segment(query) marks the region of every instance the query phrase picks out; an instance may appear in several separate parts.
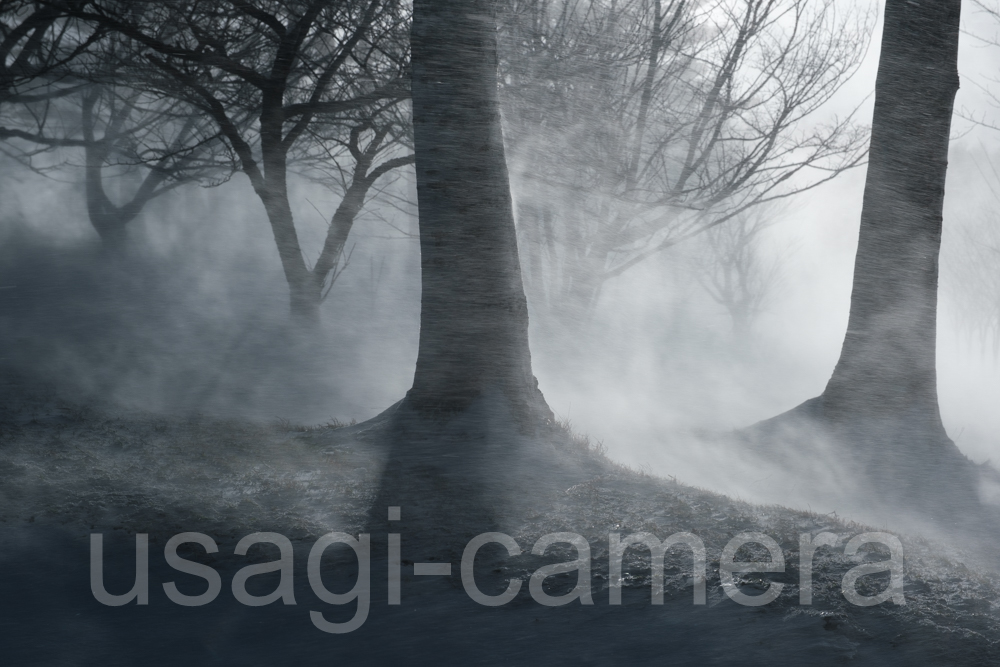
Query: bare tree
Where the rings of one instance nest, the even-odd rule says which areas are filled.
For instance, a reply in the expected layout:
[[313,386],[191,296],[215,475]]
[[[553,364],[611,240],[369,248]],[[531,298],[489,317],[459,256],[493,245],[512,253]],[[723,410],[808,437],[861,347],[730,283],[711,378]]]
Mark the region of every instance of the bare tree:
[[[75,93],[55,100],[29,101],[21,105],[16,118],[30,129],[0,128],[0,137],[7,140],[6,152],[36,171],[47,175],[71,167],[79,167],[83,174],[87,210],[91,224],[107,247],[121,248],[127,227],[150,201],[186,183],[199,182],[205,185],[215,185],[227,179],[231,171],[217,153],[217,133],[192,109],[113,83],[88,82],[78,72],[73,74]],[[117,183],[117,195],[108,194],[108,181]],[[73,151],[82,149],[82,160],[75,159]]]
[[[992,48],[1000,47],[1000,33],[996,30],[1000,22],[1000,0],[971,0],[971,6],[975,10],[976,19],[969,21],[965,33],[969,38],[983,47]],[[986,99],[989,105],[996,109],[1000,109],[1000,95],[994,86],[1000,82],[1000,77],[995,75],[982,77],[967,77],[966,81],[972,84]],[[1000,124],[995,117],[982,108],[975,109],[961,108],[955,114],[966,120],[983,127],[1000,132]]]
[[342,198],[330,220],[328,232],[312,272],[318,276],[327,276],[324,298],[349,262],[350,254],[346,249],[349,235],[367,200],[375,196],[386,198],[385,193],[397,179],[401,167],[413,164],[411,128],[409,118],[400,113],[399,106],[381,110],[381,118],[362,118],[355,120],[346,133],[318,138],[309,154],[296,156],[295,168],[312,181],[342,193]]
[[[212,119],[242,172],[246,174],[267,213],[290,292],[292,318],[309,325],[318,322],[319,307],[337,265],[349,227],[374,182],[388,171],[412,163],[412,157],[401,153],[396,139],[402,134],[385,112],[409,96],[404,78],[406,64],[405,13],[397,0],[304,0],[293,2],[234,0],[223,3],[195,0],[137,4],[107,0],[94,2],[74,15],[131,40],[135,56],[119,65],[147,89],[187,103]],[[296,160],[315,156],[317,145],[337,139],[354,162],[353,176],[316,263],[309,267],[303,254],[288,195],[288,174]]]
[[751,207],[815,187],[864,160],[867,134],[850,116],[824,124],[806,124],[856,70],[865,51],[873,17],[868,13],[836,6],[832,0],[715,0],[709,3],[680,0],[634,0],[608,3],[597,0],[524,0],[516,3],[505,25],[504,114],[509,122],[521,236],[544,256],[548,269],[542,277],[533,272],[540,260],[529,260],[531,282],[543,282],[551,303],[593,304],[602,284],[662,250],[733,218]]
[[[995,361],[1000,355],[1000,249],[1000,233],[997,222],[997,211],[1000,206],[1000,193],[997,188],[1000,181],[1000,174],[991,159],[987,158],[988,170],[980,169],[989,186],[992,202],[988,209],[982,210],[962,228],[955,242],[951,261],[943,264],[948,267],[953,288],[951,295],[957,307],[960,324],[972,335],[978,337],[982,351],[991,351]],[[973,0],[972,5],[990,20],[976,22],[977,27],[992,26],[991,32],[981,30],[969,31],[968,36],[987,46],[1000,47],[1000,35],[995,31],[1000,22],[1000,3],[995,0]],[[960,109],[956,114],[992,131],[1000,131],[1000,125],[983,110]],[[973,79],[971,83],[980,90],[994,109],[1000,109],[1000,96],[994,87],[1000,80],[994,76],[984,83]]]
[[734,337],[739,341],[747,339],[754,323],[771,302],[782,277],[780,257],[767,258],[762,247],[762,234],[780,219],[780,210],[772,204],[745,210],[723,225],[713,226],[701,235],[699,247],[694,254],[691,271],[698,282],[714,301],[725,309],[730,319]]
[[[147,95],[112,85],[96,85],[82,96],[80,129],[85,145],[85,180],[88,209],[91,222],[104,241],[113,245],[122,243],[126,227],[150,201],[183,184],[193,182],[214,185],[228,179],[231,172],[215,159],[217,135],[192,108],[180,108],[163,99],[143,100]],[[116,204],[108,193],[105,184],[109,176],[121,182],[125,175],[136,171],[140,173],[138,184],[122,203]]]
[[421,307],[419,348],[413,384],[402,402],[386,412],[382,428],[373,429],[388,452],[365,531],[373,537],[373,549],[393,554],[394,546],[380,538],[401,527],[409,533],[439,535],[431,554],[418,545],[419,557],[458,559],[470,537],[497,525],[512,498],[511,470],[520,471],[530,455],[538,468],[548,471],[557,461],[543,458],[548,449],[526,435],[544,431],[553,418],[533,376],[528,337],[528,307],[522,284],[497,87],[495,0],[414,0],[411,35],[412,53],[411,82],[421,258]]
[[959,247],[952,262],[948,264],[954,287],[951,294],[957,306],[961,325],[972,335],[976,337],[983,352],[990,353],[995,361],[1000,357],[1000,227],[993,211],[987,215],[981,215],[972,228],[965,230],[958,241]]
[[977,338],[983,354],[990,353],[995,361],[1000,360],[1000,226],[997,216],[1000,205],[1000,172],[991,160],[987,160],[988,169],[981,169],[982,176],[987,180],[992,202],[973,211],[964,210],[964,219],[959,222],[956,234],[952,234],[948,251],[943,252],[942,267],[948,279],[950,301],[954,304],[959,325],[971,336]]
[[[195,181],[213,184],[225,179],[213,152],[216,136],[192,108],[130,87],[121,74],[108,70],[107,64],[117,60],[115,52],[121,48],[112,35],[72,17],[85,3],[10,3],[3,7],[2,22],[21,27],[20,33],[12,28],[5,50],[18,46],[17,34],[25,42],[8,70],[3,125],[0,129],[4,152],[39,173],[50,174],[69,166],[79,167],[83,174],[88,212],[92,225],[108,246],[121,246],[127,224],[137,216],[148,202],[184,183]],[[109,195],[105,184],[110,180],[117,181],[121,203]],[[131,194],[121,196],[123,181],[139,179]],[[82,161],[72,157],[82,151]],[[19,77],[10,72],[17,68]]]

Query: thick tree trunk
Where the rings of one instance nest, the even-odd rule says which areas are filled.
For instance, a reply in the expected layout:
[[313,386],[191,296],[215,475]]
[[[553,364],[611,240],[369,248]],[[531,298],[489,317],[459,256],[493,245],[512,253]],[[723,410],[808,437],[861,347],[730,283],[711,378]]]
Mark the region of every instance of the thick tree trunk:
[[420,341],[413,386],[407,396],[408,404],[422,414],[453,414],[464,410],[478,397],[492,392],[505,396],[518,419],[551,416],[532,373],[528,339],[528,315],[520,268],[499,111],[494,3],[490,0],[415,0],[412,29],[412,89],[422,276],[422,304]]
[[839,361],[822,397],[823,415],[835,421],[868,417],[893,419],[904,417],[927,431],[944,435],[937,402],[935,362],[938,260],[942,228],[942,213],[953,102],[959,86],[957,67],[960,0],[941,0],[915,3],[904,0],[888,0],[878,74],[870,153],[848,328]]
[[[749,444],[773,458],[793,454],[806,461],[803,475],[825,475],[814,466],[832,453],[856,478],[837,480],[855,501],[858,494],[880,506],[934,518],[947,529],[975,532],[985,516],[976,490],[981,476],[989,473],[965,458],[946,434],[939,412],[936,383],[936,326],[938,265],[951,116],[958,86],[957,57],[961,0],[887,0],[868,167],[848,327],[839,360],[823,394],[786,413],[752,426],[743,433]],[[837,450],[827,450],[824,443],[836,443]]]

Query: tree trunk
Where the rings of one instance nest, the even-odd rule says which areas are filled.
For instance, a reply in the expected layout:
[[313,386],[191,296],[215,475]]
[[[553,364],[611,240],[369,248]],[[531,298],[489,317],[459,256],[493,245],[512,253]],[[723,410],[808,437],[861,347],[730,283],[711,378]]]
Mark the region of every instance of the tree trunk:
[[[167,159],[163,158],[156,168],[151,168],[130,200],[119,206],[113,203],[106,193],[103,179],[105,166],[116,137],[129,116],[132,107],[128,104],[116,113],[111,111],[112,118],[106,126],[104,139],[98,141],[95,136],[94,108],[100,97],[100,88],[84,98],[81,119],[82,129],[85,141],[85,190],[88,213],[92,225],[101,238],[104,248],[117,252],[121,251],[127,241],[127,225],[138,216],[148,202],[163,192],[157,190],[167,177]],[[184,136],[194,120],[189,120],[179,136]]]
[[406,398],[411,407],[426,415],[450,415],[464,410],[478,397],[495,391],[506,397],[517,420],[552,416],[532,374],[528,338],[528,313],[521,275],[498,102],[495,9],[492,0],[415,0],[411,37],[412,59],[412,92],[422,275],[422,303],[420,341],[414,383]]
[[85,147],[85,192],[88,214],[91,224],[100,237],[104,248],[120,252],[126,241],[126,226],[138,213],[138,209],[134,211],[126,211],[114,205],[105,191],[103,180],[104,164],[111,146],[109,141],[97,142],[94,135],[95,122],[93,115],[93,109],[99,98],[99,94],[87,95],[84,100],[81,119],[84,137],[88,143]]
[[[936,325],[938,265],[951,116],[958,86],[957,57],[961,0],[887,0],[868,166],[848,328],[839,360],[823,394],[786,413],[753,426],[744,433],[751,445],[770,455],[792,451],[811,463],[806,474],[816,474],[815,461],[822,460],[824,442],[836,442],[838,463],[852,465],[857,478],[837,481],[883,506],[934,518],[946,529],[974,532],[985,515],[976,490],[981,475],[988,473],[965,458],[946,434],[939,412],[936,383]],[[794,444],[782,451],[782,442]]]
[[[348,189],[332,218],[325,241],[324,246],[313,270],[316,279],[322,284],[330,274],[336,271],[340,260],[344,253],[347,241],[355,220],[364,205],[364,200],[368,190],[368,185],[363,182],[355,182]],[[331,279],[337,278],[335,272]]]
[[85,191],[89,220],[101,239],[103,247],[114,252],[119,252],[123,249],[127,239],[127,226],[140,212],[145,202],[120,207],[115,205],[107,195],[103,185],[104,151],[89,147],[86,148]]
[[308,269],[303,259],[288,198],[285,192],[269,192],[266,196],[262,196],[289,289],[290,301],[290,313],[292,321],[299,326],[319,327],[319,309],[322,299],[322,286]]
[[835,421],[869,417],[913,420],[928,431],[944,436],[937,400],[935,359],[938,264],[950,127],[955,95],[959,86],[957,67],[960,0],[915,3],[904,0],[888,0],[876,91],[870,152],[848,327],[839,361],[821,399],[824,416]]
[[280,139],[280,123],[262,113],[262,159],[264,170],[254,187],[265,208],[289,289],[291,319],[297,325],[313,329],[319,326],[319,309],[322,299],[322,281],[318,282],[305,263],[297,233],[288,196],[286,155]]

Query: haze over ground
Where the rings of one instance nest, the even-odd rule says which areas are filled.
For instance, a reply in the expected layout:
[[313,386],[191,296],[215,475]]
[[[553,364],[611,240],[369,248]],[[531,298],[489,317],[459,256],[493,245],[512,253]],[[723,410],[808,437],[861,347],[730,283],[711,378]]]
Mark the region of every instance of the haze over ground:
[[[96,244],[84,212],[82,190],[74,183],[51,182],[5,162],[2,194],[6,219],[2,299],[19,314],[6,325],[5,336],[31,339],[39,356],[28,364],[48,379],[128,407],[175,413],[199,412],[311,423],[368,419],[401,398],[411,382],[419,312],[418,259],[414,217],[387,207],[364,214],[351,234],[355,253],[324,307],[323,339],[296,351],[285,328],[287,293],[264,214],[242,175],[213,190],[186,187],[153,204],[132,229],[133,256],[121,270],[91,266]],[[864,179],[862,167],[796,199],[768,233],[764,251],[781,260],[782,280],[748,340],[734,341],[727,316],[685,272],[685,259],[698,245],[689,242],[652,259],[607,284],[593,314],[571,327],[554,327],[543,307],[531,303],[534,369],[552,409],[577,430],[603,442],[613,459],[746,499],[801,504],[798,498],[776,495],[769,477],[692,441],[690,430],[738,428],[788,409],[821,391],[837,359],[846,325]],[[941,410],[950,435],[973,461],[1000,460],[1000,361],[982,350],[956,311],[951,267],[962,261],[960,229],[974,226],[983,212],[1000,207],[992,197],[986,160],[1000,144],[999,133],[956,121],[946,203],[938,357]],[[1000,55],[963,34],[960,68],[964,81],[955,108],[997,115],[975,83],[986,85]],[[291,199],[308,249],[317,247],[337,198],[318,186],[300,183]],[[865,99],[860,117],[869,117],[878,51],[871,47],[859,74],[836,96],[834,112],[845,113]],[[963,18],[968,30],[990,36],[996,29],[970,6]],[[73,181],[73,171],[58,176]]]

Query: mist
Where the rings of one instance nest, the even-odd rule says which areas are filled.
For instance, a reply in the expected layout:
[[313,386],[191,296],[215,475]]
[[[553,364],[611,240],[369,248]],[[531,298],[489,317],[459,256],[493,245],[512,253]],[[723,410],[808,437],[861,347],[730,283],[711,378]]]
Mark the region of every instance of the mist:
[[[185,185],[152,202],[129,227],[126,253],[106,252],[87,220],[79,159],[64,148],[65,165],[42,175],[6,157],[2,164],[3,237],[0,276],[4,362],[21,375],[55,386],[65,396],[116,408],[164,414],[198,414],[311,424],[368,420],[402,398],[411,382],[419,335],[419,253],[413,176],[408,170],[366,205],[349,238],[349,260],[322,305],[322,326],[305,334],[288,323],[288,295],[264,211],[242,173],[213,188]],[[820,505],[798,483],[774,483],[782,468],[756,469],[736,451],[714,449],[698,440],[700,432],[730,432],[784,411],[821,392],[838,357],[846,326],[865,172],[862,165],[782,203],[754,245],[757,261],[774,269],[764,304],[747,331],[734,332],[728,313],[692,274],[705,253],[705,234],[685,240],[604,283],[593,306],[569,320],[556,318],[527,274],[532,354],[541,389],[559,419],[604,445],[612,458],[632,467],[752,501],[832,511],[842,507]],[[941,271],[938,364],[941,410],[949,435],[974,462],[1000,461],[1000,363],[955,302],[962,289],[951,267],[962,262],[965,233],[997,207],[987,161],[996,158],[996,131],[956,119],[948,180]],[[289,194],[305,256],[316,255],[342,192],[299,176]],[[964,37],[959,58],[964,83],[955,106],[970,118],[996,113],[982,91],[998,51]],[[861,104],[858,117],[869,115],[879,50],[868,48],[857,72],[812,118],[818,125]],[[515,157],[511,166],[514,201],[529,195]],[[969,9],[964,20],[972,33],[986,19]],[[533,240],[520,234],[521,254],[528,257]],[[872,45],[880,41],[881,21],[870,36]]]
[[[322,333],[301,336],[289,323],[287,291],[263,211],[241,178],[209,191],[190,187],[150,206],[130,232],[128,251],[119,257],[104,251],[90,229],[76,188],[22,175],[16,188],[7,181],[3,279],[6,310],[4,333],[14,366],[75,396],[138,410],[246,417],[265,421],[281,418],[309,424],[367,418],[383,410],[405,392],[416,352],[419,285],[413,285],[419,254],[410,235],[416,220],[400,216],[389,225],[378,219],[362,220],[354,236],[350,264],[326,300]],[[297,194],[305,243],[320,244],[327,223],[315,209],[330,211],[331,193],[305,183]],[[56,202],[61,211],[39,205]]]
[[[926,100],[948,97],[959,4],[820,0],[509,0],[386,0],[125,3],[14,1],[0,6],[0,544],[0,562],[17,574],[0,597],[32,601],[0,621],[15,636],[36,637],[34,621],[59,607],[59,639],[37,655],[100,661],[147,637],[241,655],[441,664],[441,652],[484,664],[582,659],[659,663],[667,653],[700,664],[866,659],[904,665],[960,646],[968,665],[996,655],[1000,506],[1000,99],[1000,10],[984,0],[962,2],[958,94],[946,143],[947,110]],[[160,580],[211,577],[177,567],[177,539],[202,545],[178,558],[232,577],[234,599],[190,616]],[[246,538],[278,548],[283,565],[248,573],[243,556],[262,567],[265,548],[247,552]],[[154,575],[154,599],[122,598],[134,572]],[[934,35],[937,60],[903,28],[912,19]],[[471,535],[487,536],[477,581]],[[925,61],[922,80],[899,54]],[[98,638],[79,650],[81,628]]]

